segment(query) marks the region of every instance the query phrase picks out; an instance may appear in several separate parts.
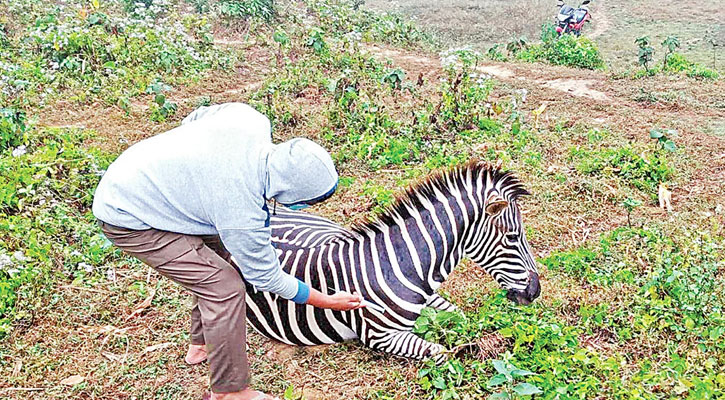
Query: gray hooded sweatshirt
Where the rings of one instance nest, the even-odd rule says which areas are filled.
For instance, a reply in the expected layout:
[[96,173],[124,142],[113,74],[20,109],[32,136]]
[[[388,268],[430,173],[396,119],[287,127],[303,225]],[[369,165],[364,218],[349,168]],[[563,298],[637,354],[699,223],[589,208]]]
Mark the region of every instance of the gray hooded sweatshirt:
[[286,205],[313,199],[331,191],[337,183],[338,177],[329,154],[320,146],[306,139],[295,139],[276,145],[272,144],[270,122],[265,116],[247,105],[238,102],[199,108],[184,119],[181,126],[137,143],[126,150],[110,165],[96,189],[92,210],[95,216],[106,223],[134,230],[156,229],[192,235],[218,234],[239,267],[244,278],[258,289],[274,293],[301,303],[307,300],[309,289],[305,284],[283,272],[272,244],[266,200],[274,198]]

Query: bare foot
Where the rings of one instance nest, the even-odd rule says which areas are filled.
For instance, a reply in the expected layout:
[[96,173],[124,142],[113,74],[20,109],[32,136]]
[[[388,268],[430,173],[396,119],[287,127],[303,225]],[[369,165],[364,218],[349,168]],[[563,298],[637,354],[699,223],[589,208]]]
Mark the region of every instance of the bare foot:
[[190,345],[185,358],[185,363],[192,365],[199,364],[207,359],[207,354],[206,350],[205,345],[194,345]]
[[270,396],[258,391],[250,389],[247,389],[240,392],[228,393],[212,393],[209,399],[214,400],[279,400],[279,398]]

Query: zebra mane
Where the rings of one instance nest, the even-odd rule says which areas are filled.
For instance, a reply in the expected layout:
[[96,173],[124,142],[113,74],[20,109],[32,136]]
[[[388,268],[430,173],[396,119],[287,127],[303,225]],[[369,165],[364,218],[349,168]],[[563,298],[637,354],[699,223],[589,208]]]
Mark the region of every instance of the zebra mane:
[[496,188],[505,199],[514,202],[521,196],[531,195],[511,172],[502,170],[499,166],[473,159],[464,164],[446,169],[438,169],[407,188],[403,192],[398,194],[392,204],[378,217],[356,224],[352,229],[354,233],[363,234],[370,231],[375,231],[377,227],[394,225],[396,219],[401,217],[405,219],[411,216],[408,207],[419,210],[424,208],[420,196],[432,202],[436,199],[436,190],[445,195],[451,194],[450,183],[457,187],[462,187],[470,174],[472,181],[477,181],[480,174],[484,174],[482,182],[490,182],[492,188]]

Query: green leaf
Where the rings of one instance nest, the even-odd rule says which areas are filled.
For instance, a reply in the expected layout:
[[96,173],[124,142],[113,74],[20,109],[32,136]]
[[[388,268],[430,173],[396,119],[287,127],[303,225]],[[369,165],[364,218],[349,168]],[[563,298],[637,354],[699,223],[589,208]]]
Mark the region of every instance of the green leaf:
[[505,362],[500,360],[493,360],[492,363],[497,372],[506,376],[510,376],[510,371]]
[[505,375],[501,374],[498,374],[494,376],[486,383],[487,388],[491,388],[497,386],[498,386],[508,381]]
[[520,395],[530,395],[542,393],[542,391],[536,386],[529,383],[520,383],[517,385],[513,387],[514,393],[515,392]]
[[676,151],[676,147],[675,143],[671,140],[666,140],[663,146],[665,150],[672,152]]
[[165,103],[166,99],[164,95],[162,94],[157,94],[154,99],[155,102],[160,106],[161,106]]
[[293,385],[292,387],[291,385],[287,387],[284,393],[284,395],[285,399],[290,398],[293,394]]
[[446,384],[443,378],[441,377],[436,377],[432,382],[434,387],[435,387],[438,389],[444,389],[446,388]]
[[531,372],[531,371],[519,369],[516,369],[510,372],[515,377],[522,377],[531,375],[535,375],[535,373]]
[[664,132],[660,131],[656,129],[652,129],[650,132],[650,136],[651,138],[656,139],[660,138],[664,136]]
[[497,393],[490,395],[488,399],[491,400],[506,400],[510,399],[510,397],[508,393],[504,392],[499,392],[501,393]]
[[509,338],[513,336],[513,329],[511,328],[503,328],[498,331],[501,336],[505,338]]
[[290,40],[288,35],[284,31],[280,30],[277,30],[273,35],[273,37],[274,41],[282,45],[284,45],[288,44]]

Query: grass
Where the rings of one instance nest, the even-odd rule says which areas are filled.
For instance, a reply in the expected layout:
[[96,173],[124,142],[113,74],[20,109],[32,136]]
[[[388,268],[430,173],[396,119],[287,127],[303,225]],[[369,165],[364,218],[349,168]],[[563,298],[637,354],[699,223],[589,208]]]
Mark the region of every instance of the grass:
[[[226,101],[248,101],[272,119],[276,141],[305,135],[330,149],[343,179],[334,198],[311,210],[349,226],[381,211],[400,189],[434,169],[458,164],[474,156],[512,168],[534,194],[523,205],[527,236],[541,265],[542,297],[529,307],[513,306],[482,270],[465,260],[440,291],[464,313],[425,312],[416,325],[417,333],[461,351],[442,366],[394,358],[353,343],[307,348],[289,347],[250,333],[250,359],[256,388],[291,399],[384,399],[485,398],[491,395],[532,398],[722,398],[725,390],[725,364],[723,304],[725,137],[721,133],[723,80],[661,74],[634,80],[627,76],[541,64],[492,63],[473,50],[456,48],[440,58],[428,36],[400,15],[378,15],[341,1],[276,2],[276,16],[223,13],[214,2],[168,2],[156,16],[190,35],[179,43],[150,42],[181,53],[169,70],[159,53],[143,52],[139,62],[108,71],[105,58],[124,54],[93,52],[124,38],[99,27],[87,27],[94,10],[117,22],[133,19],[123,2],[67,2],[60,6],[27,0],[0,5],[2,32],[0,69],[12,64],[10,79],[1,81],[3,107],[0,122],[0,373],[1,398],[198,399],[208,385],[207,365],[190,367],[182,362],[187,339],[189,297],[177,286],[112,248],[95,226],[89,208],[97,178],[116,155],[136,141],[172,128],[196,106]],[[82,67],[50,72],[59,52],[44,35],[38,48],[27,43],[38,18],[43,29],[77,26],[86,38],[71,55]],[[561,80],[588,80],[607,95],[604,100],[572,95],[542,83]],[[672,190],[673,214],[657,208],[657,193],[660,182]],[[671,152],[649,135],[653,129],[666,131],[677,147]],[[157,29],[134,21],[131,30],[153,34]],[[626,198],[641,202],[627,218]],[[193,49],[204,49],[200,59],[186,62]],[[487,76],[493,65],[511,75]],[[530,6],[550,13],[551,4]],[[211,37],[193,35],[199,27]],[[605,63],[616,63],[604,50]],[[481,14],[472,8],[466,18]]]

